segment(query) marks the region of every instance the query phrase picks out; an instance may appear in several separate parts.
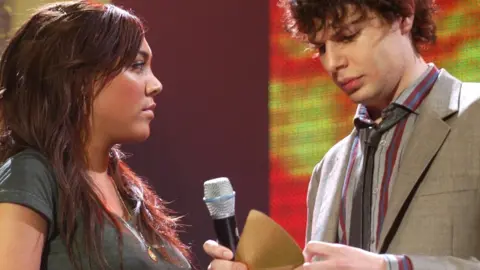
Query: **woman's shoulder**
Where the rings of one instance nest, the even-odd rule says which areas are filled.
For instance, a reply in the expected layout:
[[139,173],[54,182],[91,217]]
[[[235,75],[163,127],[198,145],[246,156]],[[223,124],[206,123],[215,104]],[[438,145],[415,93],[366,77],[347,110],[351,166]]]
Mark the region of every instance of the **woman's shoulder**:
[[34,149],[29,148],[19,152],[6,159],[0,166],[0,188],[6,189],[8,187],[22,190],[37,186],[49,187],[50,190],[56,190],[56,181],[54,175],[53,167],[45,155]]
[[57,186],[53,172],[47,158],[38,151],[31,149],[26,149],[6,159],[0,166],[0,202],[18,204],[31,209],[43,215],[48,220],[50,225],[49,232],[49,238],[53,231],[56,203],[58,195],[58,191]]
[[52,171],[52,167],[51,164],[45,155],[40,152],[36,150],[31,148],[26,148],[28,149],[23,150],[8,158],[2,163],[0,167],[0,171],[7,170],[15,169],[28,170]]

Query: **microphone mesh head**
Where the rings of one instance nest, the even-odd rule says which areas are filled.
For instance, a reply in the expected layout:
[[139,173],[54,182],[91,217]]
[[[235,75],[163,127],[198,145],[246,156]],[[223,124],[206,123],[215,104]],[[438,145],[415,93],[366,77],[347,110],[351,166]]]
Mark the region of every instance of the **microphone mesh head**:
[[235,215],[235,193],[228,178],[224,177],[209,180],[204,182],[204,200],[212,218],[219,219],[229,217]]

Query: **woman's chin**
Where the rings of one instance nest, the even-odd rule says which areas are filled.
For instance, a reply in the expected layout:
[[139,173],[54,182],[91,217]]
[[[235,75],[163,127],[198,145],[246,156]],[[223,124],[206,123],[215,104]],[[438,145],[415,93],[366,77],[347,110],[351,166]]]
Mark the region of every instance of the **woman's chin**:
[[126,143],[138,143],[146,141],[150,136],[150,128],[148,125],[147,127],[137,128],[131,132],[130,131],[130,135],[125,138],[124,138]]

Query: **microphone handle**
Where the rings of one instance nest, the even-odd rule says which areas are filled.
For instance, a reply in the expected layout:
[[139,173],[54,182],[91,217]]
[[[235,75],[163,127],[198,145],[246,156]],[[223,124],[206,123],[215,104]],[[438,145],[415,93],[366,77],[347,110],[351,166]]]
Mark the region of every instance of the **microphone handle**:
[[237,245],[239,240],[238,229],[237,229],[235,216],[230,216],[230,217],[219,219],[214,219],[214,227],[217,237],[218,242],[219,244],[228,248],[235,254]]

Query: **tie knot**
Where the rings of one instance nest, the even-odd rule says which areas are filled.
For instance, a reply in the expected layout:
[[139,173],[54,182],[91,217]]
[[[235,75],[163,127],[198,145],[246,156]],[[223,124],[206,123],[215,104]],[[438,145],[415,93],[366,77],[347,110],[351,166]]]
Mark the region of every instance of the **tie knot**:
[[383,120],[387,119],[393,116],[398,109],[399,111],[400,106],[397,105],[399,104],[391,103],[381,112],[381,116]]
[[410,112],[409,110],[397,104],[393,103],[388,106],[382,112],[382,121],[379,125],[379,129],[382,133],[394,126],[396,124],[407,116]]

